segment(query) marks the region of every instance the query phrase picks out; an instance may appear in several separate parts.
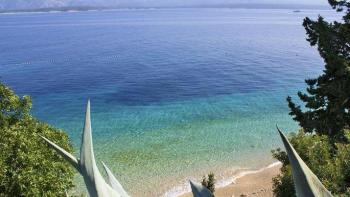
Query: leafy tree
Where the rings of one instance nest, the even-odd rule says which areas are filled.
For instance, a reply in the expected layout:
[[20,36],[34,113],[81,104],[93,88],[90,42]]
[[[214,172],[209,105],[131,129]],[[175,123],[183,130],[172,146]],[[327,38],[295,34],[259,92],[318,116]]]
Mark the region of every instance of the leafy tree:
[[211,192],[213,197],[215,197],[214,195],[215,189],[215,185],[216,179],[215,181],[214,173],[210,173],[208,174],[208,178],[205,176],[204,175],[201,183],[204,187],[205,187]]
[[26,96],[22,97],[17,96],[10,88],[0,83],[0,167],[0,196],[18,197],[25,196],[64,196],[66,191],[73,187],[73,180],[74,172],[65,161],[52,150],[48,148],[44,141],[37,134],[48,137],[67,150],[72,151],[72,147],[69,142],[68,136],[64,132],[44,123],[40,122],[30,115],[30,110],[32,105],[30,97]]
[[325,69],[322,75],[317,78],[304,80],[308,86],[307,93],[298,92],[298,96],[301,101],[305,103],[306,111],[304,111],[292,101],[291,97],[287,98],[288,103],[291,110],[290,115],[292,115],[294,120],[298,121],[305,132],[315,132],[321,134],[325,134],[339,139],[343,135],[341,131],[345,128],[349,128],[350,120],[350,2],[343,0],[329,0],[330,5],[336,10],[345,14],[341,22],[327,22],[320,16],[315,22],[309,18],[305,18],[303,24],[306,30],[309,42],[311,46],[317,46],[319,53],[324,60],[325,64]]
[[0,128],[9,127],[9,126],[14,124],[20,120],[23,119],[27,118],[29,116],[29,112],[31,108],[31,101],[30,97],[26,96],[25,96],[21,98],[14,94],[14,93],[11,89],[4,85],[0,83]]
[[[350,196],[350,144],[342,142],[334,144],[337,150],[334,154],[334,145],[329,136],[325,135],[307,134],[302,130],[297,134],[293,134],[289,139],[291,143],[300,156],[308,166],[315,174],[329,191],[335,196]],[[277,150],[272,151],[274,157],[282,163],[281,173],[277,177],[273,178],[273,191],[276,197],[296,197],[295,192],[291,168],[286,152],[277,149]],[[350,130],[344,132],[346,140],[350,141]]]

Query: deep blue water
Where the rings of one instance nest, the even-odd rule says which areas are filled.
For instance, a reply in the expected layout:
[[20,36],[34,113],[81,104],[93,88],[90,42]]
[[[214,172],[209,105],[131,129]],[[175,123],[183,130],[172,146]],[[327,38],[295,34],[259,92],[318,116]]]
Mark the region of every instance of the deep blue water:
[[[17,93],[31,95],[33,100],[33,113],[41,119],[67,131],[75,147],[79,147],[86,101],[90,98],[92,106],[93,134],[97,158],[105,161],[118,174],[121,181],[132,194],[151,196],[160,195],[171,188],[183,183],[188,177],[199,178],[209,171],[229,173],[240,167],[260,167],[271,163],[270,150],[281,145],[275,130],[276,123],[289,132],[297,130],[297,125],[289,117],[285,97],[305,88],[304,79],[316,76],[321,73],[323,63],[315,48],[311,48],[305,38],[305,32],[301,24],[305,16],[316,17],[319,13],[331,20],[335,17],[332,11],[307,10],[296,14],[289,10],[200,9],[165,9],[161,10],[131,10],[57,13],[0,14],[0,73],[1,81],[12,87]],[[133,183],[140,188],[132,187]]]

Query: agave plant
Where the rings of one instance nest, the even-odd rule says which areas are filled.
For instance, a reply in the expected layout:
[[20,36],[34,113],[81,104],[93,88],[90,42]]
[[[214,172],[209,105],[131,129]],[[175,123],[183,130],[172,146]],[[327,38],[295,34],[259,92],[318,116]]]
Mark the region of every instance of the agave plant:
[[191,188],[193,196],[194,197],[211,197],[213,196],[211,192],[205,187],[200,184],[192,182],[191,180],[190,183]]
[[292,169],[293,178],[297,197],[332,197],[331,193],[325,188],[321,182],[317,177],[309,168],[305,163],[300,157],[288,140],[285,135],[281,132],[279,128],[277,126],[277,129],[281,137],[289,159]]
[[82,137],[82,142],[80,152],[80,159],[75,158],[74,156],[46,138],[41,136],[53,149],[70,163],[83,177],[90,197],[129,197],[129,196],[122,186],[114,176],[110,169],[102,162],[104,168],[108,177],[108,185],[106,182],[100,172],[96,164],[93,149],[92,136],[90,114],[90,101],[88,101],[86,110],[85,123],[83,132]]

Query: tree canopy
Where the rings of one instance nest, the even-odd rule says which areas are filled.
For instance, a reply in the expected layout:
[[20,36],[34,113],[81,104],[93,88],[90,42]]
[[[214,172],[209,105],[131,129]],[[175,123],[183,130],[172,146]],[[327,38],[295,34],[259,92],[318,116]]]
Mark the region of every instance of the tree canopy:
[[344,0],[343,1],[329,0],[330,5],[339,12],[344,13],[343,20],[339,22],[327,22],[321,16],[315,21],[309,18],[305,18],[303,24],[306,30],[307,36],[307,40],[311,46],[317,46],[320,55],[323,59],[325,63],[325,68],[322,75],[316,78],[304,80],[308,86],[307,93],[298,92],[298,96],[305,105],[306,111],[303,111],[302,107],[295,104],[289,96],[287,100],[291,110],[290,115],[298,122],[305,132],[314,132],[331,136],[343,136],[343,129],[349,128],[350,120],[350,31],[350,3]]
[[10,88],[0,83],[0,167],[0,196],[64,196],[66,191],[73,187],[73,181],[74,171],[65,161],[52,150],[48,148],[46,144],[38,135],[42,135],[48,137],[65,149],[72,152],[72,147],[69,142],[68,136],[64,132],[38,120],[30,114],[32,103],[30,97],[26,96],[20,97],[13,92]]

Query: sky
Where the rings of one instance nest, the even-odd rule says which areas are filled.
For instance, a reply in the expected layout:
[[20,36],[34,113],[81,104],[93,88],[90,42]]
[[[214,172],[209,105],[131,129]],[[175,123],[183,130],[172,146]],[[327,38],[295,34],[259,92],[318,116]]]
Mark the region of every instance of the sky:
[[273,4],[277,5],[286,4],[296,4],[319,5],[326,5],[328,0],[0,0],[0,9],[24,9],[39,8],[52,7],[75,6],[112,6],[117,7],[117,6],[140,7],[155,7],[190,6],[213,5],[221,5],[244,4]]

